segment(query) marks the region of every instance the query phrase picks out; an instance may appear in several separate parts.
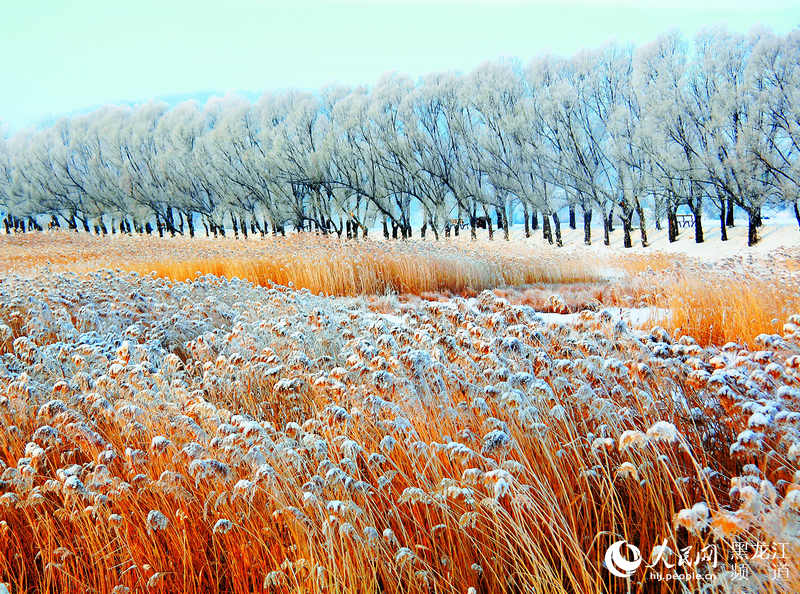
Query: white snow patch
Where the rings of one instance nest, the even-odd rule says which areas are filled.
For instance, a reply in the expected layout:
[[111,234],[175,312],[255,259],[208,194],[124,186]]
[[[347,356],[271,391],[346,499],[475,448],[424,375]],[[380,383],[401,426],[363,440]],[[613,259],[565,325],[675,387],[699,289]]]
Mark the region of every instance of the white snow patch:
[[[630,308],[611,307],[602,309],[612,314],[612,321],[625,320],[632,327],[636,327],[651,323],[659,323],[670,318],[671,312],[665,308],[648,307],[638,308]],[[575,313],[563,314],[553,313],[537,312],[537,315],[544,319],[544,321],[550,324],[569,324],[573,323],[579,319],[580,313]]]

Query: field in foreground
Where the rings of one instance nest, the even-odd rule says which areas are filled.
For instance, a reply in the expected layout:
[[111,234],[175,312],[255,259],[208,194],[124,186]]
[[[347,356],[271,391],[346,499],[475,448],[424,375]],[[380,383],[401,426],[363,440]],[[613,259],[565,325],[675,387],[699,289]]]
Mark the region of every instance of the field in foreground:
[[[535,284],[459,296],[429,295],[429,300],[394,295],[325,297],[304,290],[203,276],[184,283],[127,272],[64,272],[82,258],[66,247],[63,262],[44,250],[27,252],[51,268],[26,266],[0,276],[0,544],[0,579],[13,592],[213,591],[334,592],[617,592],[629,591],[792,592],[800,588],[800,315],[768,320],[777,330],[753,337],[752,312],[769,312],[777,295],[789,311],[797,294],[796,252],[781,252],[766,260],[729,259],[710,266],[687,260],[610,257],[601,263],[610,281],[592,283],[588,273],[558,287]],[[658,312],[673,325],[682,307],[699,321],[699,339],[666,331],[645,317],[639,330],[621,318],[632,306]],[[604,566],[606,550],[618,539],[636,545],[654,569],[639,568],[629,579],[616,577]],[[725,287],[730,300],[747,299],[741,328],[729,317],[722,322],[743,339],[726,344],[712,332],[721,302],[691,296],[720,295]],[[650,574],[678,564],[714,580],[657,581]],[[692,278],[713,279],[710,289],[689,284]],[[122,248],[116,261],[97,255],[106,266],[126,261]],[[755,291],[741,290],[742,279],[761,283]],[[557,315],[537,313],[539,302]]]

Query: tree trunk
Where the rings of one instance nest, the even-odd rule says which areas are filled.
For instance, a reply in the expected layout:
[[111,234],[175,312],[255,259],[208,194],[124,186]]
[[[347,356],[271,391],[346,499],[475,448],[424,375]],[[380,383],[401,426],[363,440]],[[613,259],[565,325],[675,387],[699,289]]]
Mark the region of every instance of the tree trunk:
[[591,245],[591,232],[592,210],[591,208],[587,209],[583,209],[583,217],[584,237],[584,241],[585,245]]
[[385,239],[389,239],[390,237],[389,231],[388,228],[388,223],[386,218],[384,217],[382,221],[383,234]]
[[569,204],[569,225],[570,229],[575,230],[576,228],[576,218],[575,207],[573,204]]
[[509,233],[507,217],[505,211],[505,206],[496,206],[495,209],[496,213],[497,223],[498,230],[502,229],[505,241],[509,239]]
[[240,227],[244,237],[244,239],[248,239],[248,226],[245,220],[243,219],[244,218],[240,219]]
[[607,217],[608,229],[609,233],[613,232],[614,231],[613,222],[613,211],[614,209],[613,204],[609,211]]
[[611,230],[610,221],[610,212],[607,217],[604,212],[603,217],[604,235],[604,245],[610,246],[610,234]]
[[160,215],[159,213],[156,213],[156,225],[159,236],[159,237],[163,238],[164,234],[164,230]]
[[670,243],[677,241],[679,232],[676,210],[673,206],[668,206],[667,210],[668,228],[668,238]]
[[528,207],[527,203],[523,202],[523,216],[524,222],[525,238],[529,238],[531,234],[530,232],[529,215]]
[[561,232],[560,221],[557,212],[553,212],[552,216],[555,230],[556,245],[559,247],[563,246],[562,236]]
[[550,221],[546,214],[543,211],[542,216],[542,225],[543,237],[549,244],[553,245],[553,237],[551,228]]
[[644,211],[640,201],[636,197],[635,204],[636,211],[639,219],[640,227],[641,241],[642,247],[647,247],[648,243],[646,223],[646,219],[644,215]]
[[167,207],[166,214],[166,224],[167,230],[173,238],[175,236],[176,230],[174,223],[174,216],[172,207]]
[[748,215],[748,246],[752,246],[756,244],[759,240],[758,233],[758,226],[757,222],[759,217],[759,213],[753,207],[747,209]]
[[793,208],[797,223],[798,223],[798,227],[800,228],[800,208],[798,205],[798,201],[794,201]]
[[699,198],[695,201],[696,209],[693,210],[695,226],[695,239],[696,243],[703,243],[704,239],[703,229],[702,224],[702,200],[703,199]]
[[632,238],[631,236],[633,211],[630,207],[625,209],[622,209],[621,218],[623,229],[623,243],[625,248],[632,248]]
[[193,218],[193,214],[191,212],[186,214],[186,219],[189,231],[190,237],[193,238],[195,237],[195,227]]
[[721,205],[720,212],[720,223],[721,237],[721,241],[728,241],[727,229],[726,220],[727,222],[726,211],[726,204],[724,200]]
[[727,201],[727,207],[726,226],[730,227],[734,227],[734,201],[730,197]]
[[532,211],[531,218],[531,227],[532,231],[537,231],[539,228],[538,215],[536,210],[535,209]]

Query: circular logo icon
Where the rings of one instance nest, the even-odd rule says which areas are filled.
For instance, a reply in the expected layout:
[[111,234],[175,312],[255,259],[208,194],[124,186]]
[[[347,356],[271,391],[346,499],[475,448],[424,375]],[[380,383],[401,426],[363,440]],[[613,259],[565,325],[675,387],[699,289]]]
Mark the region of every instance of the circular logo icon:
[[[612,574],[618,577],[627,578],[631,576],[638,568],[642,562],[642,558],[639,548],[631,544],[624,540],[619,540],[610,545],[605,554],[604,562],[607,568]],[[630,561],[623,555],[621,549],[624,544],[632,557]]]

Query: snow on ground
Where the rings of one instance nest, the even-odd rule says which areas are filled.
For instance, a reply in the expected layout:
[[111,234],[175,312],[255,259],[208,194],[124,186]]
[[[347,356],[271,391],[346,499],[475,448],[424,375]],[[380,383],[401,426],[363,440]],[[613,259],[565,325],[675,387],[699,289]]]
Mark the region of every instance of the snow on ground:
[[[728,229],[728,241],[720,241],[720,229],[716,220],[706,219],[704,223],[704,242],[698,245],[694,240],[694,227],[681,227],[678,241],[669,243],[666,229],[658,230],[652,227],[647,230],[648,246],[642,247],[640,234],[637,228],[632,234],[633,248],[625,249],[623,244],[624,236],[621,228],[618,224],[610,236],[610,246],[604,246],[602,228],[592,230],[592,247],[602,253],[610,251],[639,254],[646,254],[657,252],[688,256],[705,261],[714,261],[739,254],[752,253],[762,255],[772,250],[779,248],[800,246],[800,231],[796,222],[783,220],[766,221],[759,230],[760,242],[749,249],[747,243],[747,222],[743,220],[736,220],[736,226]],[[583,246],[583,229],[579,226],[574,231],[566,225],[562,225],[562,236],[565,247]],[[524,228],[518,225],[511,228],[511,238],[546,246],[539,229],[531,238],[524,238]],[[502,240],[502,234],[495,234],[495,240]]]
[[[668,319],[670,315],[669,310],[662,308],[647,307],[641,308],[631,308],[610,307],[602,309],[602,312],[607,312],[611,317],[613,321],[624,320],[632,327],[640,327],[646,324],[654,325],[659,324]],[[565,314],[555,313],[537,312],[540,317],[546,322],[550,324],[571,324],[576,322],[580,318],[580,313],[571,313]]]

